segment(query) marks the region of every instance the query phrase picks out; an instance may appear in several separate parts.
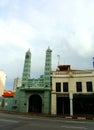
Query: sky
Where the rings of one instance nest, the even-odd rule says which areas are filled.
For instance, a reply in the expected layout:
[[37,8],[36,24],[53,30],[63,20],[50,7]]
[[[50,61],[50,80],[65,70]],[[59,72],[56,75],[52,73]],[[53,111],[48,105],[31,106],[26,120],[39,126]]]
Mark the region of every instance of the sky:
[[58,63],[58,55],[60,55],[59,65],[60,64],[70,64],[72,69],[93,69],[92,58],[94,55],[94,0],[0,0],[0,69],[1,69],[6,73],[7,77],[5,88],[5,89],[10,90],[14,89],[13,88],[13,83],[15,78],[18,77],[22,77],[22,74],[24,62],[24,58],[26,51],[30,48],[32,54],[31,65],[31,78],[37,78],[42,74],[44,73],[45,57],[45,53],[48,47],[49,46],[52,51],[52,70],[56,70]]

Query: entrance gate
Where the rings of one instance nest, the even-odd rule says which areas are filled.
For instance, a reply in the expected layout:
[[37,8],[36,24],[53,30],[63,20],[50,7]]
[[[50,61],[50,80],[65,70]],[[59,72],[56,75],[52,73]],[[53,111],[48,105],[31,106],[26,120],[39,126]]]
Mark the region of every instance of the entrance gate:
[[30,95],[29,102],[29,107],[28,112],[30,112],[41,113],[42,111],[42,100],[40,96],[38,95],[32,95],[31,97]]

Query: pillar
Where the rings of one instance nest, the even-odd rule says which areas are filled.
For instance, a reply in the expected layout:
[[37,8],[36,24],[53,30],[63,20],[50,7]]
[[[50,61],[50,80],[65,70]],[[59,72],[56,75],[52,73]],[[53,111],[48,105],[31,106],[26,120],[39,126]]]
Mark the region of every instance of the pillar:
[[73,94],[71,93],[69,94],[70,104],[70,116],[73,116]]
[[56,115],[56,106],[57,108],[56,99],[56,94],[52,94],[51,97],[51,113],[52,115]]

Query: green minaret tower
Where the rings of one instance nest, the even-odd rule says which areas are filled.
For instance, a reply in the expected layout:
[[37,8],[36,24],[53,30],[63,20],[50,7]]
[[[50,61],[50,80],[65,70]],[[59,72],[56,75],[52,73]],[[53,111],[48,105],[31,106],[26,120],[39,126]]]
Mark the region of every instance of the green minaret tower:
[[46,51],[45,65],[44,76],[44,91],[45,89],[44,94],[44,109],[43,113],[47,113],[48,114],[49,113],[50,115],[51,105],[51,54],[52,50],[48,47],[48,49]]
[[26,52],[25,57],[24,66],[23,70],[22,81],[22,87],[29,87],[27,86],[28,84],[28,79],[30,79],[30,75],[31,71],[30,72],[31,68],[31,54],[30,49]]
[[48,88],[50,87],[50,83],[51,69],[51,54],[52,50],[48,47],[47,51],[46,49],[46,53],[45,66],[45,70],[44,74],[45,78],[45,87],[49,87]]

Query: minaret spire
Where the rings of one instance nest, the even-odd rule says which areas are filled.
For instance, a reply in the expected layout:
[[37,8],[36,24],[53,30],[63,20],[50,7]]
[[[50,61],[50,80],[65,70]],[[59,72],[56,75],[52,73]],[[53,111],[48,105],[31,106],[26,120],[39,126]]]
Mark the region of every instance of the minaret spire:
[[31,68],[31,53],[29,48],[28,50],[25,54],[25,58],[23,71],[22,80],[22,87],[29,87],[27,86],[28,80],[29,78],[30,80],[30,76],[31,70],[30,72]]
[[51,55],[52,51],[49,46],[47,50],[46,49],[46,53],[45,66],[45,70],[44,74],[45,78],[45,87],[50,87],[50,82],[51,68]]

